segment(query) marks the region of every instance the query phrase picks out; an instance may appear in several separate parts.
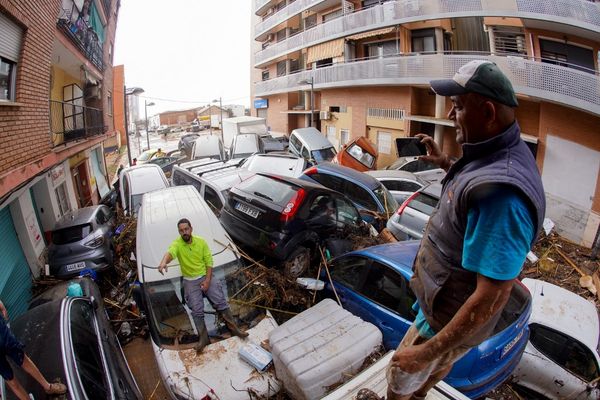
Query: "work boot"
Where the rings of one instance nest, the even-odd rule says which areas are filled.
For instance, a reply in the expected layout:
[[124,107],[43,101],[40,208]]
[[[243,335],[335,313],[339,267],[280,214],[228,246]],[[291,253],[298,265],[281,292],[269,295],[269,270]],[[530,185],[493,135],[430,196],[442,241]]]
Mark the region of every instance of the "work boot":
[[210,340],[208,334],[204,319],[203,317],[193,317],[194,322],[197,330],[199,339],[198,343],[195,347],[196,353],[201,353],[206,345],[210,344]]
[[219,315],[220,314],[224,320],[228,328],[232,334],[241,338],[245,338],[250,335],[246,332],[242,331],[237,325],[231,312],[229,308],[219,311]]

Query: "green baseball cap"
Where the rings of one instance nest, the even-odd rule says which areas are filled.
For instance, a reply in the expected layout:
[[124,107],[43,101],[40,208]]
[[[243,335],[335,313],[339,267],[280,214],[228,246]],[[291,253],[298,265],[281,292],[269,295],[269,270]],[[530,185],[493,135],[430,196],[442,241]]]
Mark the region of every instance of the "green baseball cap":
[[473,60],[461,67],[456,73],[452,79],[446,79],[429,81],[434,93],[444,96],[453,96],[471,93],[477,93],[488,98],[511,107],[518,107],[518,102],[513,87],[510,81],[495,63],[485,60]]

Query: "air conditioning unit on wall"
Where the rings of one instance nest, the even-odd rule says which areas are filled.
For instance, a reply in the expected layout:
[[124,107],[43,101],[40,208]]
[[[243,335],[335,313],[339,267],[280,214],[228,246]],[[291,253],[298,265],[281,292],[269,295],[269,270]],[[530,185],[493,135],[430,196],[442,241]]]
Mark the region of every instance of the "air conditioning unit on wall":
[[331,117],[331,113],[328,111],[320,111],[319,116],[320,120],[329,120]]

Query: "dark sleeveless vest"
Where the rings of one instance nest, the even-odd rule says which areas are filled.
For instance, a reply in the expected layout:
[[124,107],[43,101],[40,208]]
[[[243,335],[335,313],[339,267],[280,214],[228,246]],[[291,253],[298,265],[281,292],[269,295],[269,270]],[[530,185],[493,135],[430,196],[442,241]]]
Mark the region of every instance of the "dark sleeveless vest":
[[[462,145],[463,155],[450,169],[442,182],[443,186],[442,194],[437,208],[432,215],[429,221],[413,266],[414,272],[410,285],[428,322],[437,333],[451,320],[458,310],[475,290],[477,274],[462,268],[463,243],[467,222],[467,218],[470,202],[476,202],[478,196],[497,185],[509,185],[515,188],[528,203],[536,231],[535,240],[541,228],[545,213],[545,197],[540,176],[532,154],[526,145],[520,138],[520,128],[516,122],[503,133],[484,142]],[[501,310],[467,340],[466,345],[476,346],[490,336],[501,314]]]

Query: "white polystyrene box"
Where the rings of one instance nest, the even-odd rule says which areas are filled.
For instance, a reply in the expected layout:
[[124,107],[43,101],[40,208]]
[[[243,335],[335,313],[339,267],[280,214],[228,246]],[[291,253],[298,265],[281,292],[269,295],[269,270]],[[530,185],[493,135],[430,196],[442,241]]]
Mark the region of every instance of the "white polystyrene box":
[[362,365],[365,358],[375,350],[382,342],[382,335],[377,327],[351,314],[331,299],[326,299],[298,315],[271,331],[269,338],[269,342],[277,377],[283,384],[287,392],[297,400],[308,400],[319,399],[325,395],[328,387],[340,383],[350,374],[355,374]]

